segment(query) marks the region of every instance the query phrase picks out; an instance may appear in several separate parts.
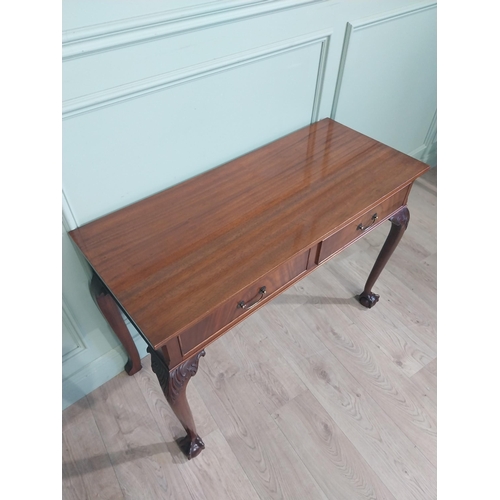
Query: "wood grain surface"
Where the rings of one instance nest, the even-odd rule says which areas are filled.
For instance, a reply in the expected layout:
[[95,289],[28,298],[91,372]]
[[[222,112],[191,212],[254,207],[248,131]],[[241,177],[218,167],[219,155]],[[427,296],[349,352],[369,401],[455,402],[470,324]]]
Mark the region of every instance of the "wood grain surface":
[[437,384],[436,327],[436,199],[435,171],[416,181],[409,199],[413,220],[376,287],[382,298],[375,309],[364,309],[355,299],[390,228],[387,222],[312,273],[209,346],[187,391],[206,448],[195,460],[188,461],[174,441],[185,432],[167,404],[150,366],[149,357],[142,359],[143,369],[131,378],[123,373],[63,412],[63,499],[98,499],[102,500],[168,498],[198,500],[248,499],[317,500],[432,500],[436,498],[436,468],[435,464]]
[[83,498],[101,498],[109,500],[122,500],[124,497],[114,468],[96,423],[88,398],[84,398],[63,411],[62,422],[63,431],[62,440],[62,487],[65,500],[75,500]]
[[[190,498],[184,479],[172,468],[173,458],[169,450],[169,444],[164,440],[156,422],[135,379],[123,373],[95,391],[88,397],[89,403],[92,407],[96,423],[124,495],[126,499],[143,499],[160,498],[182,500]],[[132,385],[127,382],[133,380]]]
[[156,348],[181,331],[287,260],[307,249],[410,184],[428,169],[425,164],[329,119],[324,119],[226,164],[74,230],[70,234],[94,269],[141,331]]
[[340,428],[314,396],[308,391],[299,396],[279,410],[274,416],[283,433],[298,448],[304,463],[323,490],[329,492],[335,492],[335,498],[344,500],[359,499],[378,499],[397,500],[387,488]]

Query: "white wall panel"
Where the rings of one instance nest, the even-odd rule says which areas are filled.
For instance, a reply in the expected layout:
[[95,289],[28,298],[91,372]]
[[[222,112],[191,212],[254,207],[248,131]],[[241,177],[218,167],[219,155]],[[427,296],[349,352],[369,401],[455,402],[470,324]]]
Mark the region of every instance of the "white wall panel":
[[221,67],[166,82],[162,85],[138,90],[138,94],[132,89],[117,101],[111,100],[74,109],[72,116],[64,121],[63,180],[64,191],[76,221],[80,225],[168,187],[258,147],[310,123],[316,104],[317,84],[324,38],[261,54]]
[[62,357],[63,363],[67,362],[71,357],[82,352],[86,347],[78,331],[78,328],[74,319],[63,297],[62,312]]
[[[94,11],[101,18],[106,18],[108,13],[113,13],[112,19],[122,10],[122,16],[131,15],[133,11],[147,11],[162,7],[170,9],[148,15],[132,17],[66,30],[63,34],[63,60],[69,60],[142,43],[153,41],[170,36],[197,31],[211,27],[217,27],[240,20],[249,19],[271,13],[326,1],[327,0],[287,0],[249,1],[233,0],[205,2],[197,6],[178,9],[164,0],[149,1],[134,5],[123,2],[116,4],[114,8],[105,2],[98,2]],[[74,2],[64,9],[64,16],[70,24],[81,17],[88,17],[87,22],[91,22],[93,15],[88,16],[90,9],[87,1],[82,7],[81,2],[77,9],[81,15],[72,12]],[[129,9],[118,6],[133,7]]]
[[113,0],[65,0],[63,7],[63,42],[69,42],[91,37],[111,35],[120,31],[136,31],[156,25],[170,24],[177,25],[184,20],[192,18],[202,19],[213,14],[228,13],[232,20],[245,16],[249,13],[253,15],[272,12],[296,6],[320,2],[325,0],[179,0],[156,0],[126,1],[117,2]]
[[63,66],[63,100],[65,105],[72,105],[69,101],[117,87],[142,82],[147,85],[148,80],[188,69],[200,70],[205,66],[224,64],[235,58],[242,59],[274,45],[289,45],[298,37],[311,38],[311,30],[317,37],[332,33],[331,20],[335,11],[335,5],[328,5],[327,17],[320,4],[307,16],[310,22],[303,22],[304,9],[292,9],[272,15],[249,18],[244,20],[196,30],[174,36],[160,36],[151,41],[131,43],[125,47],[113,46],[108,50],[81,57],[65,60]]
[[332,114],[335,119],[348,126],[408,154],[417,154],[426,148],[425,140],[436,109],[436,4],[422,4],[378,16],[353,22],[348,25],[343,52],[343,56]]

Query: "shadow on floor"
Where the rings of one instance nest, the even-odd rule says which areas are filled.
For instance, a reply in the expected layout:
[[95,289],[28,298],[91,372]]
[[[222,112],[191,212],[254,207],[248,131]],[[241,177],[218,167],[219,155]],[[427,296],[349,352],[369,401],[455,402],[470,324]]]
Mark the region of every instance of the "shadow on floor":
[[347,305],[360,310],[365,310],[367,309],[358,302],[358,296],[354,296],[350,298],[339,298],[324,296],[314,296],[296,295],[287,294],[276,297],[268,306],[279,305],[280,303],[304,305],[311,304]]
[[110,467],[115,467],[120,464],[137,460],[143,458],[149,458],[154,455],[167,454],[171,455],[175,463],[179,464],[183,462],[187,462],[187,459],[180,449],[175,441],[169,443],[164,442],[141,446],[120,452],[111,452],[69,462],[63,462],[62,467],[62,478],[65,479],[75,476],[77,477]]

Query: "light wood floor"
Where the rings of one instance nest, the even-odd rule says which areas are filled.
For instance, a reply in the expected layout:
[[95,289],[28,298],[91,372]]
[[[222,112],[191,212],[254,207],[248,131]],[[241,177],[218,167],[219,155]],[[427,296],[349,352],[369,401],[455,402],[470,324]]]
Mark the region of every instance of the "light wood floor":
[[436,497],[436,172],[435,168],[415,183],[409,202],[411,219],[408,230],[373,290],[382,297],[374,309],[364,309],[353,298],[361,289],[389,229],[387,222],[307,277],[210,346],[188,388],[188,397],[206,448],[197,459],[186,461],[173,441],[184,432],[165,401],[147,357],[143,370],[131,378],[124,372],[63,412],[63,499],[182,499],[218,500],[233,499],[354,500],[359,499],[428,500]]

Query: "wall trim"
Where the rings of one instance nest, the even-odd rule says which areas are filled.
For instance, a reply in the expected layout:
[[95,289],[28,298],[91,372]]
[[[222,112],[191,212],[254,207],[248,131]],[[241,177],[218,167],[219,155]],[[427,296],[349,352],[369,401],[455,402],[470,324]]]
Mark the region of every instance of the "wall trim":
[[63,61],[69,60],[123,47],[151,41],[169,36],[188,32],[262,15],[323,2],[329,0],[256,0],[243,3],[235,0],[229,0],[216,6],[206,5],[185,9],[178,9],[132,18],[63,31],[63,44],[62,49]]
[[426,144],[423,144],[414,150],[406,154],[414,158],[422,161],[423,153],[424,152],[426,148]]
[[433,9],[437,7],[437,3],[433,1],[431,2],[424,2],[410,6],[409,8],[401,8],[373,16],[368,17],[347,23],[346,28],[336,84],[332,108],[330,116],[334,120],[336,114],[338,102],[340,95],[345,66],[347,58],[349,45],[353,32],[375,26],[384,23]]
[[62,322],[66,327],[67,331],[75,343],[75,348],[68,352],[62,355],[62,361],[63,363],[67,361],[74,356],[87,349],[87,347],[84,342],[79,332],[79,328],[63,296],[62,303]]
[[436,110],[426,135],[425,142],[425,150],[422,156],[422,161],[423,161],[431,166],[436,166],[437,162],[437,150],[436,152],[437,144],[437,110]]
[[[62,408],[63,410],[87,395],[117,375],[124,371],[124,367],[127,357],[125,350],[120,344],[66,378],[62,381]],[[133,338],[138,350],[141,359],[147,356],[146,345],[139,334],[134,334]]]
[[389,11],[385,13],[359,19],[350,23],[355,31],[371,27],[401,18],[411,15],[417,14],[424,11],[432,9],[437,7],[437,1],[427,1],[414,4],[409,7],[405,7]]
[[[302,37],[271,45],[263,49],[247,51],[235,57],[221,58],[215,63],[205,63],[175,72],[171,72],[91,94],[68,100],[63,103],[63,119],[67,119],[81,114],[93,111],[131,99],[152,93],[164,90],[175,85],[179,85],[202,78],[243,65],[250,64],[266,58],[272,57],[318,43],[322,44],[318,73],[318,81],[315,94],[312,116],[318,113],[319,103],[322,93],[323,80],[327,61],[326,54],[331,33],[316,33],[314,37]],[[70,223],[73,218],[70,207],[65,196],[62,198],[67,202],[69,211],[67,215]]]
[[331,39],[331,34],[329,34],[323,38],[319,40],[321,43],[321,49],[318,67],[318,73],[317,75],[315,93],[313,103],[311,119],[311,123],[318,121],[321,101],[323,95],[324,83],[328,58],[328,53],[330,45]]
[[104,355],[98,358],[71,376],[62,381],[62,410],[63,410],[87,395],[112,378],[120,373],[120,368],[123,370],[124,356],[119,347],[109,351]]
[[68,232],[78,227],[77,223],[66,195],[63,188],[62,193],[62,222],[65,229]]
[[424,141],[424,144],[428,147],[434,142],[436,141],[437,131],[437,109],[432,119],[428,130]]
[[435,160],[430,158],[431,155],[435,155],[435,147],[437,132],[437,110],[434,114],[424,140],[423,144],[408,154],[408,155],[420,160],[425,163],[429,163],[430,159],[432,164]]
[[341,56],[339,64],[339,68],[335,86],[334,97],[333,96],[332,108],[330,116],[333,119],[335,119],[336,112],[340,95],[341,86],[343,79],[346,61],[350,39],[352,31],[352,24],[347,22],[346,28]]

